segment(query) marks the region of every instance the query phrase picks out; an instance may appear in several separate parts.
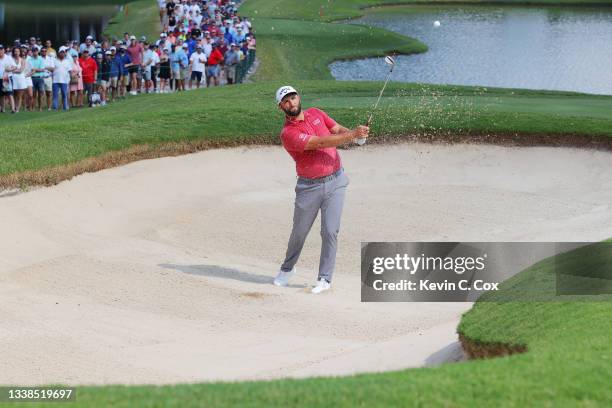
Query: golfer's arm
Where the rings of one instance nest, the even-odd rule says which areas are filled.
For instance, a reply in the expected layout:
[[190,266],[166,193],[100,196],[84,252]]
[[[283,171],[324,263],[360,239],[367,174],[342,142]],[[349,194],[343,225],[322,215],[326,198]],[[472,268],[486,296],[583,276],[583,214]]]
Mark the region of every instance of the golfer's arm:
[[326,136],[325,137],[311,136],[306,145],[304,150],[313,150],[330,147],[335,147],[351,141],[357,137],[354,132],[347,129],[347,131],[338,134]]
[[349,132],[349,129],[342,126],[338,124],[336,124],[333,128],[329,129],[332,134],[337,134],[342,133]]

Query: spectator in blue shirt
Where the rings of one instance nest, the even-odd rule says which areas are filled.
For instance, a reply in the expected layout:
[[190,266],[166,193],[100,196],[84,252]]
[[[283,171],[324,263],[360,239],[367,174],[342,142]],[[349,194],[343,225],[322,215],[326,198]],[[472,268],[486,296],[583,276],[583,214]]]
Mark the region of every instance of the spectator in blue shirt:
[[125,46],[121,46],[118,57],[120,64],[120,71],[119,92],[119,96],[125,97],[126,93],[126,90],[128,83],[130,75],[129,76],[128,68],[132,65],[132,61],[129,55],[127,54]]

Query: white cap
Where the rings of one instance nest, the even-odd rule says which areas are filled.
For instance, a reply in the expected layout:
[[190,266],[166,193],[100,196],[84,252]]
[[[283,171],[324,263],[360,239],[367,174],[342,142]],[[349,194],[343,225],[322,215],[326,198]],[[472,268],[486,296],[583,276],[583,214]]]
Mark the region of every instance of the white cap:
[[58,53],[59,52],[65,52],[67,51],[67,47],[63,46],[59,47]]
[[86,39],[91,40],[93,40],[93,37],[90,35],[89,34],[86,38]]
[[136,37],[133,35],[132,35],[128,38],[131,40],[136,40]]
[[293,93],[298,93],[293,87],[289,86],[281,86],[276,92],[276,101],[277,105],[281,103],[282,99],[288,94]]
[[111,46],[110,49],[110,51],[114,51],[112,50],[116,51],[116,47],[115,46]]
[[160,35],[160,37],[167,37],[167,34],[164,32],[163,31]]

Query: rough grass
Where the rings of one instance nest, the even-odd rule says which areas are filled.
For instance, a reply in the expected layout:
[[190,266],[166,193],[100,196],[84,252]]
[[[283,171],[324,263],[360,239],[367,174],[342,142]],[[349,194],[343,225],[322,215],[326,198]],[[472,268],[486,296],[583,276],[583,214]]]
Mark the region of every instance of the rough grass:
[[[284,117],[273,103],[273,93],[281,82],[267,82],[165,95],[143,95],[95,109],[72,110],[68,112],[23,113],[1,117],[2,135],[0,141],[0,188],[17,187],[34,184],[52,184],[86,171],[93,171],[138,159],[185,153],[215,146],[231,146],[240,143],[277,144]],[[445,140],[511,144],[594,145],[594,140],[610,141],[612,134],[612,97],[566,93],[391,83],[372,124],[372,142],[393,140]],[[364,122],[382,84],[374,82],[296,81],[295,86],[302,90],[304,107],[315,105],[326,110],[338,121],[351,127]]]

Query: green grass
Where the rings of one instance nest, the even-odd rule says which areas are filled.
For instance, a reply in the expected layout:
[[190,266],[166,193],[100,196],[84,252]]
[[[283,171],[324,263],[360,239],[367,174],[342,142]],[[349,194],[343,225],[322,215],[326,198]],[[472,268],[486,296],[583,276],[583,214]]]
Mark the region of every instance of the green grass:
[[[507,357],[450,364],[435,368],[422,368],[375,374],[365,374],[345,377],[165,386],[120,386],[78,387],[76,404],[48,404],[49,407],[217,407],[238,406],[261,407],[282,406],[343,407],[386,407],[390,406],[415,407],[606,407],[612,405],[612,336],[612,295],[572,297],[572,301],[555,300],[541,301],[541,294],[553,294],[555,285],[555,265],[588,261],[588,266],[603,265],[610,291],[612,252],[608,245],[590,253],[587,260],[583,249],[564,254],[555,261],[547,259],[527,269],[501,285],[503,291],[489,296],[487,301],[480,301],[462,317],[459,331],[474,342],[521,344],[527,345],[528,352]],[[521,293],[523,301],[508,301],[507,293]],[[524,297],[528,292],[532,298]]]
[[150,0],[138,0],[125,3],[123,10],[113,17],[109,22],[104,34],[110,37],[114,36],[119,39],[123,38],[123,33],[128,32],[135,35],[139,38],[144,34],[149,41],[158,39],[161,28],[159,18],[159,12],[156,1]]
[[[283,119],[273,101],[273,95],[280,82],[268,82],[192,91],[185,94],[144,95],[95,109],[74,110],[64,113],[21,113],[17,115],[3,115],[0,121],[3,131],[0,140],[0,175],[40,169],[77,162],[82,159],[140,144],[157,144],[166,142],[208,140],[228,143],[255,138],[263,143],[277,143]],[[468,87],[430,86],[396,83],[390,84],[372,126],[373,136],[421,133],[463,132],[484,133],[489,131],[557,134],[578,133],[588,135],[612,136],[612,98],[580,94]],[[364,122],[381,86],[378,82],[295,81],[295,85],[302,91],[304,106],[317,106],[326,110],[341,123],[351,127]]]

